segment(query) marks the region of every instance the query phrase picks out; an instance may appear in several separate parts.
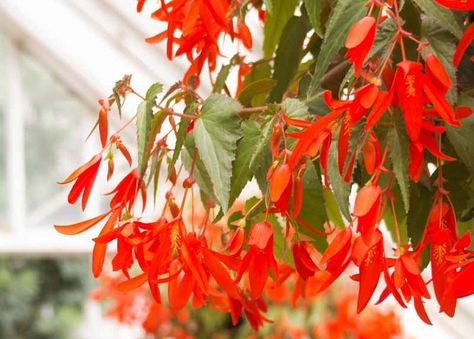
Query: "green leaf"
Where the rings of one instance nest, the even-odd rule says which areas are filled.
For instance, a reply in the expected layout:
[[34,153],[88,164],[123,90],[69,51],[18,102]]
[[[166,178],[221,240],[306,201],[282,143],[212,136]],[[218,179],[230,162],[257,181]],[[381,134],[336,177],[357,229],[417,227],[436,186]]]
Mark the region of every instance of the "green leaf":
[[[168,167],[169,169],[168,171],[175,165],[183,146],[187,132],[187,129],[190,123],[190,119],[185,118],[181,118],[178,127],[178,131],[176,136],[176,140],[174,148],[173,155]],[[186,114],[190,114],[194,113],[197,108],[197,103],[195,102],[185,108],[184,113]]]
[[271,121],[268,121],[262,125],[253,120],[246,120],[242,124],[243,135],[237,146],[236,158],[233,164],[229,206],[232,206],[233,203],[247,183],[253,176],[258,165],[259,165],[263,151],[268,147],[268,143],[271,135],[272,129]]
[[226,65],[222,65],[215,82],[213,89],[213,93],[219,93],[223,90],[226,81],[232,68],[232,64],[228,64]]
[[304,0],[304,2],[308,16],[312,26],[319,37],[323,37],[322,29],[321,24],[321,17],[322,5],[321,0]]
[[343,46],[348,32],[351,26],[365,14],[367,10],[364,6],[366,0],[338,0],[327,25],[326,31],[321,49],[317,59],[314,73],[308,96],[312,96],[318,89],[320,85],[320,81],[334,57]]
[[[302,207],[299,216],[307,224],[319,232],[325,232],[324,225],[328,218],[326,213],[323,194],[323,190],[321,182],[317,172],[313,164],[310,160],[307,160],[307,167],[303,177],[303,185],[304,189]],[[327,246],[327,242],[325,236],[316,236],[311,232],[305,229],[302,225],[299,229],[300,232],[309,236],[314,239],[313,243],[318,250],[323,252]]]
[[146,171],[149,155],[149,151],[148,146],[151,138],[153,113],[152,110],[154,105],[147,100],[139,104],[137,111],[137,138],[138,160],[138,168],[140,176],[143,176]]
[[233,99],[222,95],[211,95],[205,102],[201,109],[201,114],[199,118],[195,120],[194,131],[195,141],[200,157],[213,181],[215,190],[221,206],[225,212],[228,208],[229,197],[232,172],[232,164],[235,158],[235,154],[237,146],[237,142],[241,136],[240,121],[236,111],[241,107],[239,103]]
[[264,52],[264,57],[268,58],[272,56],[279,41],[284,28],[288,21],[293,15],[299,0],[269,0],[265,2],[270,10],[267,14],[264,29],[264,44],[263,48]]
[[[204,164],[198,154],[194,154],[195,150],[195,143],[193,133],[190,133],[186,135],[183,151],[182,149],[181,155],[182,161],[185,168],[189,173],[190,171],[194,156],[196,156],[195,167],[193,172],[193,176],[198,184],[201,191],[209,198],[214,202],[218,202],[217,198],[214,193],[213,186],[211,178],[208,173]],[[202,201],[205,206],[208,201]]]
[[277,82],[270,95],[269,100],[271,102],[280,102],[283,95],[287,90],[300,64],[301,52],[306,35],[310,28],[309,23],[306,17],[299,17],[293,16],[287,23],[281,36],[275,59],[273,79],[274,78]]
[[309,116],[308,108],[304,102],[298,99],[290,98],[288,98],[283,102],[281,106],[286,115],[292,118],[304,120],[309,119],[310,115]]
[[446,129],[448,138],[455,150],[460,159],[461,159],[468,168],[471,174],[474,174],[474,144],[473,140],[474,130],[474,115],[462,120],[462,126],[458,127],[454,127],[446,124]]
[[325,203],[326,213],[329,220],[330,221],[339,228],[342,229],[346,226],[343,219],[337,202],[333,193],[330,189],[326,188],[324,188],[323,193],[324,201]]
[[156,96],[160,93],[161,93],[163,89],[163,85],[160,83],[154,83],[147,91],[145,99],[155,104]]
[[333,140],[330,147],[328,163],[328,173],[329,181],[339,208],[345,218],[349,221],[352,219],[350,214],[349,207],[349,197],[351,189],[351,185],[344,180],[339,173],[337,157],[337,142]]
[[[398,185],[394,184],[392,187],[392,192],[395,197],[394,205],[400,236],[401,245],[407,244],[408,242],[407,225],[406,221],[407,219],[407,215],[405,211],[404,204],[402,200],[400,189]],[[387,205],[385,209],[384,218],[385,223],[392,236],[392,240],[397,241],[397,236],[395,222],[395,217],[393,213],[390,201],[387,201]]]
[[276,85],[277,81],[270,79],[260,79],[245,86],[240,93],[238,98],[239,102],[246,106],[251,106],[254,98],[259,96],[263,94],[268,94]]
[[433,195],[426,187],[419,183],[412,183],[411,187],[410,202],[410,209],[408,213],[407,220],[408,235],[411,240],[413,247],[417,245],[421,239],[426,226],[427,220],[433,201]]
[[392,160],[394,174],[400,187],[402,197],[406,212],[408,212],[410,207],[409,187],[408,166],[409,153],[408,150],[408,139],[406,134],[399,124],[395,124],[398,126],[389,130],[387,137],[387,141],[390,151],[390,156]]
[[413,0],[421,9],[428,17],[434,18],[439,21],[440,25],[450,31],[453,35],[459,39],[463,33],[461,27],[457,22],[455,17],[452,11],[438,4],[432,0]]

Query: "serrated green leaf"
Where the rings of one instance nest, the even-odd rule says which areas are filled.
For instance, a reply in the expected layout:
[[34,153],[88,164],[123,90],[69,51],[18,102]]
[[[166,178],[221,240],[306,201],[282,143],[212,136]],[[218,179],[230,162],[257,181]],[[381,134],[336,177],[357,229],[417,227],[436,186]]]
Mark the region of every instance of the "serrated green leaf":
[[419,183],[416,184],[412,182],[411,186],[410,203],[410,209],[407,216],[407,221],[408,235],[414,248],[417,245],[421,239],[426,226],[427,220],[433,201],[433,194],[425,187]]
[[228,208],[229,197],[232,172],[232,164],[235,159],[235,154],[237,146],[237,142],[241,136],[240,122],[237,112],[241,105],[233,99],[222,95],[212,95],[206,100],[201,109],[201,114],[199,118],[195,120],[194,131],[195,142],[200,156],[213,182],[215,190],[221,206],[225,212]]
[[264,57],[268,58],[272,56],[279,41],[285,26],[289,19],[293,16],[298,0],[267,0],[266,2],[267,8],[271,8],[267,14],[264,29],[264,44],[263,48],[264,52]]
[[232,68],[232,64],[225,64],[227,65],[222,65],[215,82],[213,89],[213,93],[219,93],[223,90],[226,81]]
[[156,99],[156,96],[160,93],[161,93],[163,89],[163,85],[160,83],[154,83],[154,84],[150,86],[150,87],[147,91],[146,96],[145,98],[154,104]]
[[337,158],[337,144],[334,140],[331,144],[329,153],[328,166],[328,173],[329,181],[335,197],[336,201],[343,216],[349,221],[351,220],[351,217],[349,209],[349,198],[351,187],[349,183],[345,182],[343,178],[339,173]]
[[329,220],[330,221],[339,228],[342,229],[346,226],[343,219],[338,205],[334,195],[332,191],[328,188],[324,188],[323,193],[324,201],[325,203],[326,213]]
[[321,0],[304,0],[304,2],[308,16],[312,26],[319,37],[323,37],[322,29],[321,24],[321,15],[322,5]]
[[279,102],[288,88],[300,64],[301,52],[306,35],[310,28],[307,17],[299,17],[293,16],[287,23],[281,36],[276,53],[273,77],[277,82],[270,95],[269,100],[271,102]]
[[249,84],[244,87],[240,93],[238,98],[239,102],[246,106],[251,106],[254,98],[263,94],[268,94],[276,85],[277,81],[272,79],[260,79],[256,81]]
[[440,25],[450,31],[453,35],[459,39],[462,34],[462,30],[460,26],[457,22],[455,17],[452,11],[440,5],[432,0],[413,0],[421,9],[428,17],[434,18],[439,21]]
[[149,155],[148,145],[150,141],[152,131],[152,127],[153,111],[152,113],[153,104],[146,100],[139,104],[137,111],[137,141],[138,159],[138,168],[140,176],[143,176],[146,171]]
[[270,121],[268,121],[261,126],[260,124],[253,120],[247,120],[242,123],[243,136],[238,142],[235,161],[233,163],[229,206],[232,206],[233,203],[247,183],[252,178],[261,158],[262,153],[268,145],[272,130]]
[[462,125],[459,127],[454,127],[446,124],[446,128],[447,134],[449,140],[453,146],[457,154],[464,163],[468,168],[471,174],[474,175],[474,144],[473,140],[474,130],[474,115],[462,120]]
[[[211,178],[207,171],[205,166],[200,157],[199,154],[194,154],[195,146],[194,136],[192,132],[186,135],[184,146],[181,153],[181,158],[185,169],[189,172],[191,168],[194,156],[196,156],[195,167],[193,172],[193,176],[200,189],[206,196],[206,197],[217,203],[218,200],[213,191],[213,186]],[[204,206],[206,205],[207,201],[202,201]]]
[[408,213],[410,206],[409,188],[408,165],[409,154],[408,149],[408,139],[406,134],[398,123],[395,128],[390,129],[387,136],[387,141],[390,151],[390,156],[392,160],[394,173],[401,191],[401,194],[406,212]]
[[302,101],[298,99],[291,98],[287,98],[282,104],[281,107],[287,116],[291,117],[291,118],[304,120],[309,118],[310,116],[309,114],[307,105]]
[[[302,207],[299,216],[304,222],[319,232],[325,232],[324,224],[328,219],[325,208],[322,185],[317,172],[313,164],[310,160],[307,160],[307,165],[306,170],[303,176],[303,185],[304,189]],[[299,229],[300,232],[309,236],[315,240],[312,242],[321,253],[327,248],[327,242],[325,236],[316,236],[311,232],[305,229],[302,225]]]
[[336,5],[333,10],[327,26],[324,38],[319,55],[318,55],[311,85],[307,96],[312,96],[318,89],[320,85],[320,81],[334,57],[343,46],[348,32],[351,26],[365,14],[367,10],[364,6],[366,0],[338,0]]
[[[175,165],[183,146],[187,132],[187,129],[191,121],[186,118],[182,118],[178,125],[178,131],[176,136],[176,140],[173,152],[173,155],[168,167],[170,172],[171,167]],[[190,114],[194,113],[197,108],[197,103],[193,103],[185,108],[184,113],[186,114]]]
[[[407,223],[406,224],[407,217],[407,212],[405,212],[405,208],[404,204],[402,200],[400,189],[398,185],[394,184],[392,187],[392,192],[395,197],[394,205],[396,218],[398,225],[399,232],[400,236],[401,245],[408,244]],[[385,209],[384,218],[385,223],[387,228],[390,232],[393,240],[395,243],[397,240],[397,235],[395,223],[395,217],[389,200]]]

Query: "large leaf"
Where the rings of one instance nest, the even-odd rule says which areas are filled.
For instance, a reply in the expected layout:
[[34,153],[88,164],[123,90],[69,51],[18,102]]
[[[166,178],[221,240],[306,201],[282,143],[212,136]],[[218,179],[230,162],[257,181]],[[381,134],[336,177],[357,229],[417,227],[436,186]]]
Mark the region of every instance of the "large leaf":
[[292,98],[288,98],[283,102],[281,106],[286,115],[292,118],[304,120],[309,119],[309,115],[308,108],[305,103],[300,100]]
[[276,81],[272,79],[259,79],[245,86],[242,90],[239,95],[239,102],[246,106],[251,106],[254,102],[253,98],[259,97],[263,94],[267,94],[276,86]]
[[268,3],[267,8],[270,7],[272,10],[267,13],[264,30],[264,44],[263,49],[265,58],[271,57],[273,54],[282,34],[283,30],[289,19],[293,16],[298,0],[270,0],[265,2]]
[[337,144],[334,139],[330,147],[328,163],[328,173],[329,181],[339,208],[346,220],[350,221],[351,217],[349,209],[349,197],[351,189],[351,185],[344,180],[339,173],[337,157]]
[[455,36],[458,38],[460,38],[462,34],[462,30],[460,26],[457,22],[455,17],[452,11],[440,5],[432,0],[413,0],[422,10],[427,16],[432,17],[439,21],[440,25],[448,30]]
[[224,86],[232,68],[232,64],[225,64],[227,65],[222,65],[217,77],[215,83],[213,87],[213,93],[219,93],[223,90]]
[[395,196],[394,205],[395,215],[392,209],[391,203],[389,200],[385,209],[384,219],[387,229],[391,232],[392,240],[397,241],[396,221],[397,223],[400,237],[401,245],[408,244],[407,223],[406,224],[407,217],[407,213],[404,206],[403,200],[401,196],[399,185],[393,184],[392,188],[392,192]]
[[322,4],[321,0],[304,0],[304,2],[308,16],[312,26],[319,37],[323,36],[321,24],[321,18]]
[[389,130],[387,137],[387,141],[390,149],[390,156],[392,160],[394,174],[398,182],[406,212],[408,212],[410,207],[408,168],[408,161],[409,157],[408,148],[408,139],[406,134],[400,124],[396,124],[396,127]]
[[239,103],[233,99],[222,95],[211,95],[202,106],[200,117],[195,120],[194,135],[199,154],[214,184],[215,191],[219,200],[220,204],[225,212],[228,208],[231,178],[232,174],[232,164],[235,158],[235,154],[237,146],[237,142],[241,136],[241,130],[237,111],[241,107]]
[[426,187],[419,183],[418,184],[412,183],[411,187],[410,202],[410,209],[407,218],[408,235],[414,247],[417,245],[421,239],[426,226],[427,220],[433,201],[433,194]]
[[318,55],[314,73],[308,96],[312,96],[318,89],[320,85],[320,81],[334,57],[343,46],[348,32],[353,23],[359,20],[365,14],[367,10],[364,6],[366,0],[339,0],[332,12],[331,17],[327,25],[325,36],[319,55]]
[[[191,122],[190,119],[182,118],[179,123],[177,135],[172,157],[168,167],[170,172],[172,167],[176,164],[177,159],[178,159],[184,143],[187,132],[188,127]],[[185,114],[193,114],[197,108],[197,103],[193,101],[193,103],[186,107],[184,111]]]
[[276,54],[273,77],[277,82],[270,95],[269,102],[279,102],[289,86],[300,64],[301,52],[306,35],[310,28],[309,23],[306,17],[299,17],[293,16],[288,22],[284,29],[283,33],[280,40]]
[[[318,232],[325,232],[324,225],[328,219],[325,208],[322,185],[317,172],[312,162],[308,159],[307,166],[303,179],[303,187],[304,187],[302,207],[299,216],[306,224]],[[325,236],[317,236],[313,233],[302,226],[298,230],[314,239],[313,243],[319,251],[323,252],[327,246],[327,242]]]
[[262,154],[268,145],[272,130],[272,126],[271,121],[266,121],[262,126],[254,120],[247,120],[242,123],[243,136],[237,145],[236,158],[233,164],[233,171],[232,175],[229,206],[231,206],[235,200],[239,195],[246,184],[253,176],[261,160]]
[[[193,172],[193,176],[198,184],[200,189],[206,196],[208,198],[215,202],[218,202],[217,198],[214,193],[212,181],[199,155],[200,154],[195,154],[195,143],[193,133],[191,133],[186,135],[184,146],[181,153],[181,158],[184,166],[187,171],[190,172],[193,161],[193,157],[196,156],[195,167]],[[202,200],[204,205],[205,205],[207,201]]]
[[163,122],[163,116],[159,111],[154,117],[153,113],[153,109],[156,103],[156,96],[163,90],[163,85],[159,83],[154,83],[148,90],[144,101],[140,103],[137,109],[137,138],[138,160],[138,168],[140,176],[143,176],[146,172],[148,160],[150,155],[151,142],[153,142],[153,135],[157,132],[158,126]]
[[147,168],[147,164],[149,156],[149,152],[148,147],[151,137],[152,130],[153,110],[153,104],[146,100],[139,104],[137,111],[137,134],[138,166],[139,174],[143,176]]
[[470,116],[462,121],[462,126],[456,127],[446,125],[447,135],[457,154],[464,163],[468,168],[471,174],[474,174],[474,144],[473,140],[474,130],[474,116]]
[[326,211],[327,216],[329,220],[330,221],[336,226],[341,229],[345,228],[345,224],[343,219],[338,205],[334,195],[332,191],[328,188],[324,188],[323,194]]

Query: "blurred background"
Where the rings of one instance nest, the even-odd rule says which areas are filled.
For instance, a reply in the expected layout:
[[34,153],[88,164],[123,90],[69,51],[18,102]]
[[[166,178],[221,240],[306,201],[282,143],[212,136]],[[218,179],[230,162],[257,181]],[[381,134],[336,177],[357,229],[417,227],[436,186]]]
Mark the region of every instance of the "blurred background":
[[[75,237],[67,237],[54,232],[53,224],[69,223],[96,215],[101,211],[101,200],[94,201],[93,191],[85,217],[78,207],[68,205],[66,200],[68,187],[57,185],[71,170],[88,160],[98,147],[95,137],[86,142],[85,138],[94,124],[98,108],[97,100],[107,96],[116,82],[125,74],[133,74],[132,85],[143,93],[152,83],[159,81],[168,87],[181,78],[186,66],[180,59],[170,63],[166,58],[163,45],[146,45],[144,38],[155,34],[163,28],[145,14],[136,14],[133,0],[0,0],[0,125],[0,338],[142,338],[146,335],[138,324],[118,324],[116,320],[103,316],[104,305],[92,300],[89,293],[99,285],[92,278],[90,271],[90,256],[94,231],[89,231]],[[469,338],[474,332],[474,305],[472,300],[463,300],[454,319],[438,315],[435,305],[427,305],[435,327],[425,326],[412,309],[400,312],[403,337],[424,338]],[[212,314],[203,321],[209,334],[227,320]],[[124,113],[132,116],[135,102],[129,100]],[[209,91],[209,84],[204,81],[200,90],[205,94]],[[257,52],[261,44],[256,33],[254,44]],[[256,32],[260,29],[256,18],[251,25]],[[351,283],[350,287],[338,286],[343,289],[354,289],[356,285]],[[95,186],[94,190],[102,192],[101,186]]]

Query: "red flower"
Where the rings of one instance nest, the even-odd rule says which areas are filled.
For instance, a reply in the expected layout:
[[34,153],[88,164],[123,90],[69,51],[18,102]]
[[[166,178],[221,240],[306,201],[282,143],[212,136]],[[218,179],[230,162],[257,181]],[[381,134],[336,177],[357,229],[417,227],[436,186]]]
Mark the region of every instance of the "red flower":
[[359,268],[359,273],[356,278],[359,282],[359,288],[357,308],[357,312],[360,313],[365,308],[373,294],[377,286],[380,276],[384,269],[385,262],[384,255],[384,240],[382,234],[378,229],[372,238],[370,243],[366,244],[362,237],[357,238],[353,246],[352,255],[356,264]]
[[354,24],[351,28],[346,39],[345,46],[348,50],[345,57],[349,58],[349,62],[353,63],[355,68],[355,76],[358,77],[365,59],[369,52],[373,44],[375,37],[377,25],[375,17],[366,16]]
[[319,270],[308,252],[307,247],[307,243],[303,241],[294,244],[292,248],[293,256],[296,269],[302,279],[306,280],[308,278],[314,275]]
[[471,24],[468,28],[464,33],[459,42],[455,52],[453,56],[453,63],[455,67],[458,67],[466,50],[471,44],[474,39],[474,24]]
[[376,226],[378,222],[382,191],[379,185],[374,184],[370,184],[363,187],[357,194],[355,202],[353,214],[358,217],[357,224],[357,228],[366,244],[372,244],[372,237],[375,231]]
[[260,223],[253,225],[249,232],[249,236],[248,241],[249,249],[247,253],[244,257],[241,263],[236,280],[238,283],[244,274],[247,270],[249,274],[250,289],[251,295],[254,300],[259,299],[265,286],[270,270],[272,271],[275,277],[278,277],[278,266],[273,251],[273,228],[271,224],[265,221]]
[[466,11],[467,10],[474,10],[474,0],[434,0],[437,2],[441,5],[447,8]]
[[427,227],[428,237],[431,243],[430,248],[430,257],[433,285],[436,297],[440,306],[440,312],[444,312],[450,316],[454,316],[456,305],[456,298],[446,294],[446,289],[453,277],[456,271],[445,272],[450,265],[446,258],[457,239],[456,222],[454,214],[448,204],[441,201],[434,205],[430,213]]
[[122,209],[127,207],[130,212],[133,209],[137,195],[140,191],[142,195],[142,201],[143,209],[146,205],[146,187],[145,183],[142,178],[138,174],[138,170],[134,169],[126,176],[122,180],[116,187],[116,188],[106,195],[114,195],[110,202],[110,208],[118,208]]
[[88,199],[97,175],[102,157],[102,154],[98,154],[93,157],[88,162],[81,166],[72,173],[63,181],[58,184],[66,184],[76,180],[68,196],[68,201],[70,204],[74,204],[82,193],[82,209],[84,210],[87,204]]
[[441,63],[432,55],[428,57],[427,66],[427,75],[423,75],[421,63],[410,61],[399,62],[391,90],[396,94],[396,98],[400,104],[405,119],[408,135],[412,141],[418,140],[420,136],[424,114],[423,106],[426,102],[431,103],[436,113],[448,123],[454,126],[460,126],[452,107],[446,99],[445,94],[451,83]]
[[382,156],[381,147],[379,142],[374,132],[371,132],[363,148],[363,157],[366,170],[371,176],[375,172],[376,168],[381,164]]

